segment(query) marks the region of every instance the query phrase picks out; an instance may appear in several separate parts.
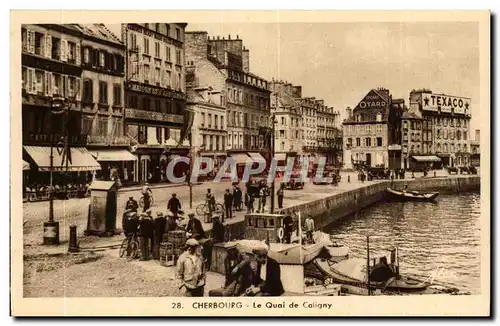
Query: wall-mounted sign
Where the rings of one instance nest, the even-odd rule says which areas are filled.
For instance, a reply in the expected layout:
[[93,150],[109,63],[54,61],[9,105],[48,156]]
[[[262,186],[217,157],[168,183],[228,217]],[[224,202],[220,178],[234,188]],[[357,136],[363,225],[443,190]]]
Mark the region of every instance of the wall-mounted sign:
[[182,124],[184,121],[184,116],[182,115],[166,114],[159,112],[150,111],[134,109],[126,108],[125,113],[126,118],[133,119],[150,120],[164,122],[169,122],[178,124]]
[[471,99],[463,97],[452,96],[440,94],[425,93],[422,94],[421,103],[423,110],[432,111],[438,111],[439,108],[442,112],[460,114],[470,114],[470,105]]
[[148,85],[141,84],[129,82],[125,84],[127,90],[132,91],[164,97],[185,100],[187,96],[183,93],[171,90],[165,88],[161,88]]
[[376,93],[372,90],[358,103],[357,108],[365,109],[368,108],[385,108],[388,104],[386,100],[381,96]]

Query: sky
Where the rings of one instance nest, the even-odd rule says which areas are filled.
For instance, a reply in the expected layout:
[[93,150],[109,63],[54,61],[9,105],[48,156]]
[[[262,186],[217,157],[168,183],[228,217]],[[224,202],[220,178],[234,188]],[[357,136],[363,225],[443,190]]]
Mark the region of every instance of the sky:
[[[266,79],[280,79],[302,87],[304,97],[314,97],[325,100],[325,104],[333,107],[343,115],[347,106],[354,108],[371,88],[382,87],[389,89],[394,98],[404,98],[407,105],[409,93],[412,89],[427,88],[434,92],[471,98],[472,105],[471,110],[472,115],[471,130],[479,128],[479,33],[478,24],[474,22],[454,22],[384,23],[378,22],[300,23],[222,23],[188,24],[187,31],[207,31],[210,36],[228,37],[235,38],[237,34],[243,41],[243,45],[250,50],[250,71]],[[119,35],[119,25],[109,27]]]

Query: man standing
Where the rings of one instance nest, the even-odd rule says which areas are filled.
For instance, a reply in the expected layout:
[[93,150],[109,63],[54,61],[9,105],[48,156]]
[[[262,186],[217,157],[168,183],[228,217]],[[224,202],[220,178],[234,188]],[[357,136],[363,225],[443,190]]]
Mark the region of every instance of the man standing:
[[145,212],[150,208],[151,204],[151,200],[152,192],[150,188],[148,183],[145,183],[145,184],[142,188],[141,192],[143,196],[143,212]]
[[267,194],[265,188],[263,187],[261,187],[259,191],[259,207],[258,212],[260,212],[264,213],[265,209],[266,201]]
[[206,199],[206,204],[208,205],[209,209],[209,213],[211,214],[215,209],[215,198],[210,188],[208,190],[207,188]]
[[192,212],[188,214],[189,220],[186,228],[186,232],[190,235],[188,236],[193,236],[194,238],[199,240],[200,239],[205,238],[205,233],[202,226],[201,222],[196,218],[194,212],[193,214]]
[[234,185],[233,194],[233,205],[235,209],[235,210],[240,211],[242,207],[241,208],[242,200],[242,193],[238,185]]
[[308,242],[312,244],[313,242],[313,233],[315,228],[314,221],[310,215],[308,215],[304,223],[305,231]]
[[154,237],[154,227],[151,215],[151,210],[141,213],[141,217],[139,229],[140,233],[139,241],[142,255],[141,260],[149,260],[151,251],[151,247],[154,240],[153,235]]
[[233,195],[231,194],[229,189],[226,189],[226,191],[224,195],[224,202],[226,215],[227,219],[232,218],[232,211],[233,199]]
[[181,209],[181,204],[175,193],[173,193],[167,205],[167,209],[171,211],[174,215],[175,218],[177,218],[178,211]]
[[161,244],[163,237],[164,232],[165,234],[166,225],[167,221],[162,212],[158,211],[157,216],[154,220],[153,225],[154,223],[154,235],[153,254],[153,258],[156,259],[160,259],[159,254],[160,242]]
[[284,242],[289,244],[290,242],[291,244],[291,237],[293,230],[293,219],[290,215],[286,215],[284,219],[283,218],[284,237]]
[[248,189],[245,195],[245,204],[247,208],[247,214],[253,213],[254,211],[254,198],[252,195]]
[[204,293],[205,277],[205,273],[202,259],[197,252],[200,243],[194,239],[188,239],[186,243],[188,247],[188,253],[178,260],[177,273],[177,277],[182,283],[180,288],[185,287],[186,291],[185,293],[186,297],[203,297]]
[[285,184],[281,183],[280,187],[277,192],[278,206],[279,209],[283,209],[283,205],[284,191],[284,185]]
[[219,243],[224,242],[225,234],[224,225],[221,223],[218,215],[214,215],[212,220],[213,222],[212,229],[212,233],[213,243]]

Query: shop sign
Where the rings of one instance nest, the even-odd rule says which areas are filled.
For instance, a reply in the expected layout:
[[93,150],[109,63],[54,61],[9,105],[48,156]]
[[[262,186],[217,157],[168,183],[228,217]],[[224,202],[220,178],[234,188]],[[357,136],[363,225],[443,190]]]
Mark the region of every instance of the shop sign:
[[439,109],[443,112],[461,114],[468,114],[470,111],[470,105],[471,99],[462,97],[452,96],[440,94],[427,93],[422,95],[421,104],[423,110],[432,111],[438,111]]
[[182,124],[184,120],[184,116],[182,115],[166,114],[159,112],[148,111],[142,110],[126,108],[125,113],[126,118],[134,119],[149,120],[164,122],[168,122],[178,124]]
[[376,94],[372,91],[370,91],[363,99],[358,105],[358,107],[362,109],[369,108],[383,108],[387,106],[387,102],[380,96]]
[[148,94],[170,98],[185,100],[186,98],[185,94],[164,88],[153,87],[153,86],[135,83],[129,83],[131,82],[127,83],[126,82],[126,86],[129,91],[133,91]]

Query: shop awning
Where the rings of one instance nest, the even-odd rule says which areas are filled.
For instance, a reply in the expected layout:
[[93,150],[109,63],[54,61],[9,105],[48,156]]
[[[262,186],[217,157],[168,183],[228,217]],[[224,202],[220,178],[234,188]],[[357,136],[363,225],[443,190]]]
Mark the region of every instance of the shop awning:
[[101,150],[89,151],[92,155],[97,161],[112,161],[116,162],[121,161],[136,161],[137,159],[138,158],[128,151],[123,149],[119,149],[115,150],[111,149],[107,149],[105,150]]
[[[68,162],[68,171],[76,172],[77,171],[90,171],[101,170],[99,163],[95,160],[86,148],[82,147],[71,148],[71,162]],[[50,157],[51,149],[50,147],[32,146],[24,146],[24,149],[37,165],[40,171],[50,171]],[[53,167],[54,171],[66,171],[66,163],[62,155],[59,154],[56,148],[53,148]]]
[[286,153],[277,153],[276,155],[275,153],[274,159],[277,161],[286,161]]
[[418,162],[439,162],[442,160],[439,157],[435,156],[411,156]]
[[249,157],[247,155],[243,154],[230,154],[230,157],[235,160],[237,164],[246,164],[247,160],[249,160]]
[[265,158],[259,153],[255,152],[250,152],[248,153],[251,158],[254,162],[266,162]]
[[23,160],[23,171],[26,170],[30,170],[30,164],[27,162]]

